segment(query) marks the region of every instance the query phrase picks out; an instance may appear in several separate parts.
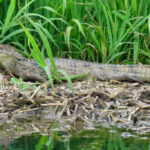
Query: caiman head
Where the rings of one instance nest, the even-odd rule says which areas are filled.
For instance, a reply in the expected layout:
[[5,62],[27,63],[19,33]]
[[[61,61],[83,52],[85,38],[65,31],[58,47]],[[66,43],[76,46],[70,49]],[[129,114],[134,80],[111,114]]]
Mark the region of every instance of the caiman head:
[[15,48],[13,46],[9,46],[4,44],[0,44],[0,62],[5,60],[6,59],[10,57],[13,57],[18,58],[23,56],[21,55],[20,54],[16,52]]
[[0,44],[0,69],[3,69],[12,74],[22,78],[25,79],[35,81],[44,82],[48,79],[45,78],[47,77],[45,73],[34,60],[29,60],[23,57],[21,54],[17,53],[15,48],[14,47],[2,44]]
[[3,44],[0,44],[0,68],[2,68],[9,69],[10,67],[11,65],[11,67],[15,65],[17,58],[23,58],[21,57],[23,56],[16,52],[16,51],[14,47]]

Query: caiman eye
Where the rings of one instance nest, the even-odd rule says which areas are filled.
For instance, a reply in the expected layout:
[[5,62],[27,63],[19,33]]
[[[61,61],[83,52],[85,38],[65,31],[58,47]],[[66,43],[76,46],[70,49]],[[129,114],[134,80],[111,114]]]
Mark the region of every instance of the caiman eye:
[[23,58],[17,58],[17,60],[22,61],[27,61],[27,59]]

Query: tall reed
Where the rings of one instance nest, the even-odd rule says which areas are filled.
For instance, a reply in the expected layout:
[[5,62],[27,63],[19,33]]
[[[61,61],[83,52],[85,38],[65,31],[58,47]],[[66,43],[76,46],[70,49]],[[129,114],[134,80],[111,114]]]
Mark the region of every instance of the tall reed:
[[[107,63],[120,63],[135,64],[139,62],[144,63],[149,63],[150,54],[149,51],[149,39],[150,23],[149,19],[150,5],[150,1],[145,0],[141,1],[135,0],[118,0],[120,1],[112,0],[111,1],[105,0],[91,0],[87,1],[83,0],[51,0],[50,2],[46,0],[37,0],[20,0],[16,1],[14,0],[8,1],[2,0],[0,4],[0,43],[12,44],[18,47],[25,56],[30,57],[28,44],[28,40],[23,30],[18,22],[18,18],[32,34],[39,47],[42,52],[42,54],[46,56],[46,49],[39,38],[38,32],[26,17],[30,17],[33,21],[38,23],[42,31],[49,41],[53,55],[60,57],[70,57],[78,59]],[[13,3],[12,7],[8,9],[10,3]]]

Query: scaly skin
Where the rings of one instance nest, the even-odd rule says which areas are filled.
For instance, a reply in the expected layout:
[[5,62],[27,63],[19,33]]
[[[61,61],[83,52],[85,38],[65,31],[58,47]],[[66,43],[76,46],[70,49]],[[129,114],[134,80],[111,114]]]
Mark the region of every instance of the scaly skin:
[[[97,78],[101,80],[121,80],[119,81],[126,80],[132,80],[142,82],[150,82],[150,66],[148,65],[122,65],[106,64],[92,63],[85,61],[69,59],[58,58],[54,58],[57,69],[59,69],[63,70],[69,74],[67,75],[87,75],[91,74],[92,76]],[[44,82],[48,79],[44,71],[39,66],[34,59],[27,59],[23,57],[15,51],[15,48],[2,44],[0,44],[0,68],[5,70],[15,75],[24,79],[42,82]],[[50,67],[52,73],[51,64],[49,63],[49,59],[45,59],[46,64]]]

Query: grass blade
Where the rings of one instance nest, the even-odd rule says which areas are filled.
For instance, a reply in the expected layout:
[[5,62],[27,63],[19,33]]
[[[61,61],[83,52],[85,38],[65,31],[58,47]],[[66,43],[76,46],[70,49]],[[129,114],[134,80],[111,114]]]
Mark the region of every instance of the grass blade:
[[86,37],[81,24],[78,19],[72,19],[73,23],[74,21],[78,27],[80,32],[81,32],[85,39]]
[[54,76],[57,78],[55,79],[59,79],[59,77],[56,67],[53,57],[51,50],[50,44],[49,43],[46,37],[40,28],[38,24],[38,23],[33,22],[28,16],[27,18],[32,25],[36,28],[36,30],[39,34],[43,42],[44,46],[45,47],[50,60],[54,74]]
[[73,86],[70,78],[64,70],[57,70],[62,74],[63,74],[67,81],[72,91],[73,96],[75,97],[75,94]]
[[74,28],[70,26],[68,27],[67,27],[65,35],[65,42],[66,42],[69,49],[70,51],[71,49],[70,40],[71,30]]
[[2,31],[1,36],[3,36],[6,32],[8,29],[8,23],[9,25],[11,18],[12,20],[12,16],[14,12],[15,8],[15,4],[16,4],[15,0],[11,0],[7,13],[6,17]]

